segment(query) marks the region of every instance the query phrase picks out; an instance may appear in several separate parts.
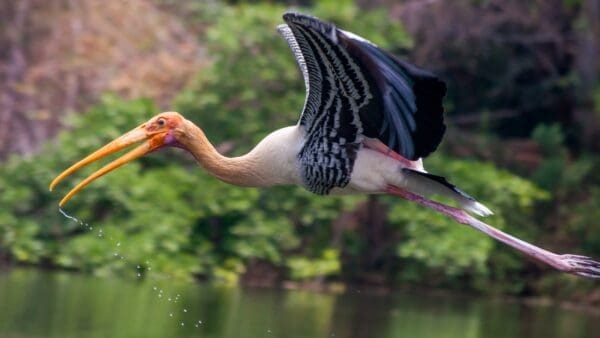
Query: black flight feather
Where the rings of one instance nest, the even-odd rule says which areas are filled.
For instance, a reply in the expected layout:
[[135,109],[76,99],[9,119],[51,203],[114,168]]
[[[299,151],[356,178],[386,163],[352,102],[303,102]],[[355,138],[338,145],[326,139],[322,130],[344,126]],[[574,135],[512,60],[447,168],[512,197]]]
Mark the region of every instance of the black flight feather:
[[341,39],[350,53],[356,57],[365,70],[365,76],[370,77],[375,85],[375,95],[376,101],[367,109],[361,111],[361,117],[365,126],[363,135],[379,139],[395,151],[408,159],[413,160],[424,157],[435,151],[442,139],[446,128],[443,119],[443,99],[446,93],[446,84],[431,73],[414,66],[379,48],[365,40],[361,40],[345,33]]
[[286,13],[283,17],[287,25],[278,26],[278,31],[287,41],[300,67],[306,86],[307,94],[299,125],[303,127],[306,140],[298,155],[303,183],[310,191],[320,194],[327,194],[333,188],[346,186],[350,180],[356,156],[365,136],[379,139],[390,148],[410,160],[416,160],[429,154],[437,148],[445,131],[442,102],[446,89],[445,84],[434,75],[402,61],[368,41],[351,33],[337,29],[334,25],[309,16],[296,13]]

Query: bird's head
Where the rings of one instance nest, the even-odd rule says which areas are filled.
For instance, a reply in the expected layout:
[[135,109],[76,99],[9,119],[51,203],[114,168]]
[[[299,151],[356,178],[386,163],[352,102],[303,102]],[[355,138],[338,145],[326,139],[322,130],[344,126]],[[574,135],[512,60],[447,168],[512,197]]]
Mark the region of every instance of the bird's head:
[[174,112],[165,112],[157,115],[139,126],[107,144],[67,169],[55,178],[51,183],[49,188],[50,192],[63,179],[83,167],[89,164],[130,146],[137,143],[142,142],[139,146],[98,170],[89,176],[70,191],[59,203],[61,207],[82,189],[94,180],[123,165],[146,154],[166,146],[171,146],[184,147],[181,141],[185,142],[186,133],[185,130],[187,121],[181,114]]

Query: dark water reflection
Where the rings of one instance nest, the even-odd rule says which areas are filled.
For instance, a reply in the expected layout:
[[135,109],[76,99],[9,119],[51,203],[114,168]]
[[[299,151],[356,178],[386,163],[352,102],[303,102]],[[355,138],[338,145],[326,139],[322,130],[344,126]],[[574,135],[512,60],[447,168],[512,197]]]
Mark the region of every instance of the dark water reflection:
[[[74,274],[25,270],[14,270],[0,274],[0,337],[116,337],[183,337],[236,338],[273,337],[297,338],[336,337],[341,338],[434,337],[438,338],[519,337],[569,338],[600,337],[600,317],[589,314],[550,307],[535,307],[465,298],[418,295],[399,292],[389,295],[378,295],[355,291],[340,295],[317,293],[305,291],[286,291],[221,287],[203,284],[163,282],[138,282],[113,278],[99,278]],[[177,303],[173,301],[177,294],[181,295]],[[158,297],[161,288],[163,297]]]

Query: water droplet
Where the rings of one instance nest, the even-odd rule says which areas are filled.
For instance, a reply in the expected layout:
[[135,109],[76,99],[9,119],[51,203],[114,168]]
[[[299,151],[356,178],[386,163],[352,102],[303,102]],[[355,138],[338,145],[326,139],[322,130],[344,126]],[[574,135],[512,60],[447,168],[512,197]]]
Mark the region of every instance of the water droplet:
[[155,286],[154,285],[153,290],[157,290],[157,287]]
[[119,254],[115,252],[114,255],[114,256],[118,256]]
[[159,294],[158,297],[161,298],[162,296],[162,294]]
[[119,242],[115,245],[118,247],[122,244]]
[[141,277],[141,274],[139,273],[137,273],[137,277]]
[[168,301],[171,302],[172,300],[171,296],[170,298],[169,296]]
[[181,322],[181,326],[184,326],[184,322]]
[[173,317],[173,313],[170,313],[169,316],[172,317]]
[[149,267],[146,269],[149,271],[152,269]]
[[196,329],[198,327],[200,326],[197,324],[195,324]]
[[139,269],[140,269],[140,265],[137,265],[136,268]]
[[183,309],[183,312],[187,312],[187,309]]
[[59,212],[65,217],[75,222],[79,222],[80,221],[76,218],[67,214],[62,208],[59,208]]
[[197,322],[200,324],[202,324],[202,321],[200,320]]

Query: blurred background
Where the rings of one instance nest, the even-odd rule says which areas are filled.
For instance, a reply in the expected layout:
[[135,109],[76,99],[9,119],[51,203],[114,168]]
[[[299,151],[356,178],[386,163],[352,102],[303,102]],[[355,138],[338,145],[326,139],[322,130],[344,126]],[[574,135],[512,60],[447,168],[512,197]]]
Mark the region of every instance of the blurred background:
[[65,168],[95,149],[161,111],[176,110],[202,127],[221,152],[231,155],[243,154],[270,131],[296,122],[304,100],[304,85],[290,50],[274,30],[285,10],[292,7],[333,22],[446,79],[449,89],[445,104],[448,130],[439,152],[424,161],[430,171],[445,176],[495,211],[488,223],[552,251],[600,256],[600,0],[478,0],[330,1],[22,0],[0,2],[0,267],[34,266],[39,268],[127,278],[202,280],[228,284],[345,289],[355,285],[364,290],[406,289],[448,290],[472,294],[550,299],[600,307],[600,286],[595,282],[560,273],[530,260],[477,232],[420,207],[384,196],[317,197],[299,188],[244,189],[225,185],[199,169],[189,154],[173,150],[157,153],[128,165],[94,183],[66,206],[66,212],[85,222],[81,225],[59,214],[58,200],[91,170],[77,175],[49,194],[48,182]]

